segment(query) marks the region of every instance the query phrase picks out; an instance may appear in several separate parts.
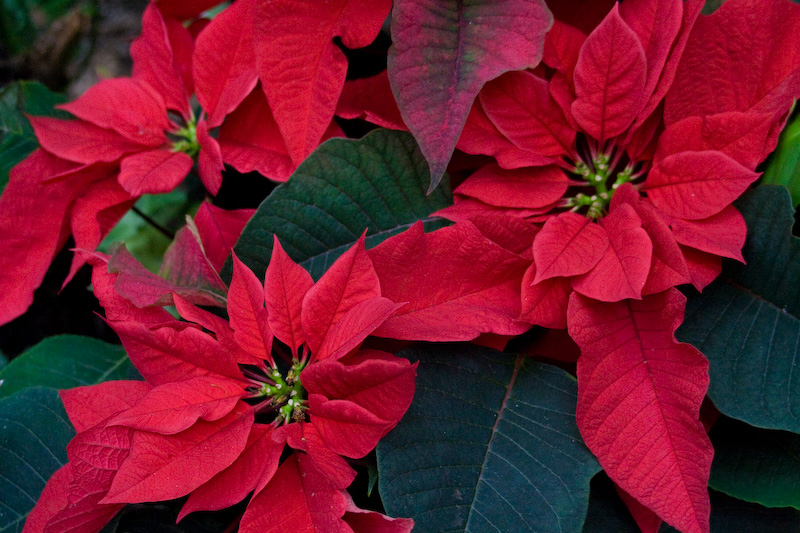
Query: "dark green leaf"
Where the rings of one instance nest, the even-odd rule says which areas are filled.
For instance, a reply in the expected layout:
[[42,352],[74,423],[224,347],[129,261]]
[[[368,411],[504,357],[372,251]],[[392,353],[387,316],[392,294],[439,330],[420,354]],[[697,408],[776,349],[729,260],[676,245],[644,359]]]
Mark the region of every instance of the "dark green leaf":
[[367,246],[371,247],[409,227],[418,220],[423,220],[428,231],[446,224],[441,219],[430,217],[431,213],[450,204],[451,195],[446,182],[429,196],[425,195],[430,178],[427,165],[410,133],[377,129],[360,140],[332,139],[323,144],[300,165],[288,182],[279,186],[266,198],[244,230],[235,248],[237,256],[258,275],[263,276],[271,254],[274,233],[288,254],[308,270],[314,278],[319,278],[337,257],[357,241],[364,230],[368,230]]
[[762,177],[762,182],[766,184],[784,185],[788,188],[792,196],[793,205],[797,207],[800,202],[800,115],[796,115],[792,121],[786,127],[782,133],[777,147]]
[[790,507],[800,508],[800,435],[791,432],[759,429],[731,419],[723,418],[714,425],[710,435],[714,444],[715,454],[711,472],[710,487],[739,499],[763,505],[767,507]]
[[26,518],[37,500],[50,476],[67,461],[66,446],[75,434],[64,410],[57,391],[51,388],[35,387],[17,393],[0,401],[0,496],[0,530],[4,533],[21,533]]
[[45,386],[62,389],[94,384],[104,381],[127,379],[129,370],[132,366],[122,346],[114,345],[92,338],[73,335],[60,335],[45,339],[10,362],[0,373],[0,380],[4,380],[0,389],[0,399],[26,388],[36,386]]
[[413,517],[419,532],[536,531],[580,531],[586,514],[591,476],[599,471],[599,466],[582,441],[575,422],[577,387],[575,380],[559,368],[535,362],[526,357],[510,355],[471,345],[432,345],[400,352],[403,356],[420,361],[413,404],[399,425],[378,444],[379,490],[387,512],[393,516]]
[[711,382],[708,395],[722,413],[758,427],[800,432],[800,373],[795,370],[800,347],[800,240],[791,235],[794,211],[785,187],[761,186],[743,196],[736,204],[746,219],[749,234],[743,252],[747,265],[731,262],[726,265],[721,276],[701,294],[690,294],[684,323],[677,332],[678,339],[695,345],[709,358]]
[[603,471],[592,478],[589,505],[582,533],[639,533],[640,530],[628,509],[617,493],[613,483]]
[[[800,514],[797,510],[789,508],[769,509],[759,505],[738,500],[714,491],[710,491],[711,499],[711,533],[750,533],[770,532],[779,533],[795,533],[800,532]],[[677,533],[674,528],[665,524],[658,530],[662,533]]]
[[63,111],[56,110],[52,107],[65,101],[64,96],[50,91],[43,85],[37,82],[25,81],[19,81],[7,85],[0,90],[0,193],[8,182],[10,170],[39,146],[31,126],[23,114],[65,117],[71,116]]

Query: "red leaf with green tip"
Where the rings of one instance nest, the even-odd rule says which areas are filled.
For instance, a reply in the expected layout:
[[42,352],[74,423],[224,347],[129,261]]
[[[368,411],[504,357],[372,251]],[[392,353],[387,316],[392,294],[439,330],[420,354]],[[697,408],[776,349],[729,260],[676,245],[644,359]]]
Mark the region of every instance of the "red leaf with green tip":
[[721,211],[746,190],[748,186],[758,178],[759,174],[751,171],[723,153],[714,151],[702,151],[698,152],[682,152],[668,156],[655,162],[642,189],[655,206],[668,215],[686,219],[701,219],[710,217]]
[[252,409],[242,402],[238,408],[224,417],[213,422],[200,421],[185,431],[169,436],[146,432],[135,432],[132,439],[130,456],[122,465],[114,478],[112,485],[102,503],[134,503],[174,499],[186,495],[232,464],[244,449],[253,420]]
[[258,2],[254,9],[255,32],[254,41],[260,80],[294,164],[299,164],[320,142],[333,117],[336,105],[343,88],[347,71],[346,55],[335,45],[334,38],[339,37],[346,48],[360,48],[369,45],[378,34],[391,8],[390,0],[333,0],[326,2],[287,0],[274,0],[269,2]]
[[397,0],[394,4],[392,26],[392,46],[389,51],[388,68],[390,82],[405,123],[413,134],[430,166],[432,190],[439,184],[473,103],[483,84],[505,72],[536,66],[541,59],[545,32],[552,26],[552,16],[542,0],[500,0],[488,3],[466,3],[456,0]]
[[215,127],[222,123],[224,117],[236,108],[253,89],[258,81],[258,75],[253,40],[253,0],[239,0],[216,16],[203,30],[198,37],[195,44],[193,67],[196,94],[199,102],[208,115],[208,121],[211,127]]
[[588,272],[600,261],[609,245],[609,239],[605,230],[590,219],[575,213],[568,212],[548,219],[533,241],[533,253],[538,272],[532,283],[537,283],[552,277],[566,277],[578,275]]
[[342,491],[332,488],[327,481],[314,467],[310,457],[295,453],[283,462],[272,480],[262,492],[252,499],[241,520],[240,529],[241,533],[285,533],[289,531],[308,533],[351,533],[352,531],[341,519],[345,512],[347,503]]
[[629,300],[617,303],[596,302],[574,292],[570,299],[568,314],[568,330],[582,350],[577,365],[578,390],[577,423],[584,440],[610,478],[632,496],[680,531],[698,533],[709,532],[710,505],[707,489],[713,450],[699,417],[699,411],[708,386],[708,363],[698,349],[675,340],[674,331],[683,318],[686,298],[674,288],[639,301]]
[[[396,302],[408,302],[375,331],[376,336],[407,340],[449,341],[472,340],[482,333],[491,332],[506,335],[519,335],[530,327],[518,321],[520,280],[530,262],[487,239],[472,223],[464,222],[426,234],[419,222],[406,231],[385,241],[369,251],[379,278],[384,297]],[[430,265],[437,265],[445,275],[433,277],[430,273]]]
[[584,131],[601,142],[621,134],[631,125],[646,103],[647,62],[643,48],[636,34],[620,15],[616,4],[603,21],[587,38],[581,49],[574,74],[576,99],[572,104],[572,112],[575,119]]
[[610,243],[599,262],[588,272],[573,279],[571,284],[576,291],[588,297],[607,302],[612,302],[631,298],[640,299],[650,269],[653,246],[648,234],[642,227],[641,219],[630,205],[622,204],[621,206],[602,219],[600,223],[605,230]]

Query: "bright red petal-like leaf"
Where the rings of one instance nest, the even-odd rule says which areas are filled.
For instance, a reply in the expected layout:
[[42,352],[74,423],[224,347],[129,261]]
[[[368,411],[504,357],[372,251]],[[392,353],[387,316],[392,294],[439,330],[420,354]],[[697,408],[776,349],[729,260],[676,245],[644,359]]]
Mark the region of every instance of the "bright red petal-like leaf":
[[599,262],[588,272],[572,280],[573,289],[588,297],[607,302],[613,302],[631,298],[640,299],[650,269],[653,246],[648,234],[642,227],[641,220],[630,205],[623,204],[600,221],[608,236],[609,245]]
[[353,458],[362,458],[376,446],[378,442],[395,424],[379,417],[372,412],[352,402],[340,400],[329,400],[322,395],[310,393],[308,400],[309,411],[314,427],[319,431],[322,438],[328,448],[340,455]]
[[539,232],[537,227],[515,216],[494,214],[474,216],[470,221],[483,235],[495,243],[512,252],[521,255],[527,259],[532,259],[531,245],[535,236]]
[[715,280],[722,270],[721,257],[681,245],[680,247],[684,255],[690,275],[692,283],[698,291],[702,291],[705,287]]
[[104,493],[108,491],[117,472],[124,462],[129,456],[133,432],[130,428],[118,427],[106,428],[101,424],[79,433],[67,446],[67,454],[74,471],[74,484],[93,494]]
[[773,113],[777,121],[800,94],[800,41],[796,38],[800,31],[800,6],[788,0],[765,2],[757,0],[728,1],[710,16],[699,18],[694,26],[666,101],[665,121],[668,126],[684,117],[710,115],[730,111]]
[[239,383],[214,377],[202,376],[184,381],[164,384],[154,388],[134,406],[114,416],[107,422],[106,426],[124,426],[138,430],[159,433],[166,435],[177,433],[187,429],[199,419],[210,421],[218,420],[230,412],[245,393],[243,388]]
[[352,529],[354,533],[410,533],[414,526],[414,520],[405,518],[392,518],[377,512],[358,508],[353,501],[349,494],[345,492],[347,499],[347,509],[343,519]]
[[241,519],[240,529],[241,533],[284,533],[288,531],[307,533],[352,533],[352,531],[341,519],[346,509],[346,500],[342,491],[331,488],[327,481],[315,469],[309,458],[299,454],[293,454],[279,468],[273,479],[261,493],[252,499]]
[[207,258],[197,229],[191,218],[187,216],[187,224],[178,231],[173,242],[165,253],[163,261],[158,274],[179,288],[188,287],[208,293],[218,304],[220,295],[227,291],[227,287]]
[[548,82],[526,71],[509,72],[486,84],[479,94],[481,104],[487,115],[501,133],[520,148],[544,155],[557,157],[570,153],[575,139],[575,129],[568,123],[561,110],[548,91]]
[[[180,49],[180,44],[185,43],[182,48],[191,47],[192,41],[186,30],[176,21],[169,26],[155,5],[151,3],[145,10],[142,19],[142,34],[131,44],[130,51],[133,62],[133,77],[145,81],[162,95],[167,108],[180,112],[186,118],[189,114],[188,98],[191,93],[191,86],[187,85],[191,78],[191,65],[188,65],[188,79],[182,74],[187,68],[186,61],[179,61],[186,52]],[[173,40],[179,44],[179,50],[173,50]],[[175,34],[171,40],[170,33]]]
[[386,298],[379,297],[366,300],[355,305],[339,318],[330,329],[314,358],[317,361],[329,358],[338,359],[346,355],[356,348],[391,315],[406,304],[397,304]]
[[649,173],[643,189],[653,204],[666,214],[683,219],[703,219],[717,214],[746,190],[748,186],[758,178],[759,174],[751,171],[723,153],[715,151],[702,151],[698,152],[683,152],[671,155],[655,162]]
[[174,189],[184,179],[191,169],[194,163],[192,158],[187,154],[166,149],[144,151],[127,156],[122,159],[119,177],[119,182],[125,190],[135,197],[144,194],[155,194],[168,192]]
[[557,70],[550,79],[549,88],[550,94],[560,107],[568,123],[576,129],[579,128],[572,115],[571,106],[575,98],[574,72],[581,49],[586,39],[586,35],[577,29],[556,19],[552,28],[546,35],[543,57],[543,63]]
[[292,423],[279,427],[275,432],[273,438],[281,443],[285,441],[291,448],[307,452],[316,471],[323,476],[333,488],[344,489],[349,486],[355,478],[356,473],[344,458],[330,449],[322,439],[314,425],[306,422]]
[[199,176],[203,184],[211,195],[217,195],[222,184],[222,172],[224,169],[224,163],[220,145],[208,132],[208,123],[202,120],[197,126],[196,131],[199,144],[201,149],[198,155],[198,162]]
[[244,449],[253,421],[252,408],[242,403],[233,412],[214,422],[199,421],[189,429],[177,434],[168,436],[146,432],[134,432],[130,455],[122,465],[114,478],[112,485],[102,503],[133,503],[174,499],[186,495],[232,464]]
[[437,186],[452,154],[473,102],[483,84],[505,72],[536,66],[541,59],[545,34],[552,24],[552,16],[542,0],[505,0],[476,5],[467,5],[455,0],[400,0],[395,2],[392,17],[392,46],[389,51],[388,72],[394,93],[405,122],[417,140],[431,170],[431,190]]
[[334,42],[334,37],[340,37],[343,45],[349,48],[360,48],[368,45],[375,39],[391,7],[390,0],[336,0],[324,3],[278,0],[257,3],[254,9],[255,31],[254,40],[260,80],[294,164],[299,164],[320,142],[333,117],[337,102],[343,88],[347,69],[347,58]]
[[79,433],[97,425],[118,413],[132,407],[152,389],[151,385],[144,381],[108,381],[94,385],[62,390],[59,393],[71,423]]
[[220,271],[245,225],[256,211],[252,209],[223,210],[207,202],[203,202],[197,212],[194,221],[208,260],[216,271]]
[[[472,340],[482,333],[490,332],[505,335],[519,335],[530,327],[517,321],[520,309],[520,280],[530,262],[487,239],[472,223],[464,222],[426,234],[419,222],[404,232],[385,241],[369,251],[379,277],[383,295],[394,302],[408,302],[375,331],[374,335],[403,340],[451,341]],[[439,274],[431,275],[431,265],[435,265]]]
[[199,102],[208,115],[208,121],[211,127],[215,127],[222,123],[223,118],[237,107],[254,88],[258,80],[255,52],[253,46],[253,0],[244,0],[235,3],[218,15],[205,27],[196,40],[193,64],[196,95]]
[[289,156],[285,141],[279,130],[263,92],[257,87],[232,114],[228,116],[220,128],[218,140],[224,161],[242,173],[256,171],[268,178],[277,181],[286,181],[296,167]]
[[590,34],[582,47],[574,73],[574,80],[577,99],[572,104],[572,115],[585,132],[601,142],[618,135],[628,128],[646,104],[647,63],[642,45],[633,30],[620,16],[618,6],[616,4],[600,25]]
[[658,533],[660,527],[663,521],[655,513],[635,499],[622,489],[615,485],[615,489],[633,517],[642,532],[643,533]]
[[528,323],[548,328],[559,329],[566,328],[566,315],[568,300],[572,290],[569,279],[561,277],[553,277],[537,283],[533,281],[536,276],[536,263],[531,263],[522,280],[522,305],[520,319]]
[[609,239],[605,230],[598,224],[593,223],[591,219],[574,213],[568,212],[549,218],[535,238],[533,244],[533,253],[538,272],[532,283],[537,283],[552,277],[570,277],[588,272],[600,261],[609,245]]
[[231,328],[235,331],[234,337],[238,344],[251,354],[266,360],[272,363],[272,350],[273,336],[268,324],[267,311],[264,305],[264,289],[255,274],[234,255],[233,260],[233,276],[228,295],[227,306]]
[[114,130],[132,141],[145,146],[156,147],[166,142],[165,130],[170,129],[170,123],[162,97],[144,81],[128,78],[115,78],[101,81],[90,88],[77,100],[58,106],[76,116],[97,126]]
[[361,302],[381,295],[381,286],[371,260],[365,249],[363,235],[350,249],[340,256],[312,288],[305,295],[302,306],[301,319],[304,338],[312,353],[316,354],[333,326],[345,313]]
[[123,136],[111,129],[103,128],[82,120],[65,120],[56,118],[32,116],[28,118],[34,129],[38,141],[43,149],[56,156],[67,160],[88,165],[97,162],[115,162],[126,154],[140,151],[146,147]]
[[279,461],[284,444],[276,442],[272,437],[274,426],[265,424],[253,424],[244,450],[232,465],[192,492],[177,518],[178,522],[187,514],[197,511],[210,511],[223,509],[239,503],[252,491],[256,495],[265,487],[277,470]]
[[358,79],[346,82],[336,109],[336,115],[348,119],[360,118],[382,127],[398,130],[408,130],[403,120],[392,93],[387,71],[382,71],[379,75]]
[[559,200],[567,190],[571,182],[559,167],[552,165],[541,167],[531,167],[509,170],[505,170],[494,164],[490,164],[482,167],[455,189],[454,193],[471,197],[488,204],[501,207],[524,208],[539,208],[548,206]]
[[[9,182],[0,197],[0,239],[3,249],[0,259],[0,268],[4,274],[0,278],[0,324],[4,324],[23,314],[33,301],[33,291],[40,285],[53,258],[67,238],[65,231],[70,206],[76,198],[80,196],[93,181],[108,176],[108,169],[94,166],[89,169],[59,159],[42,150],[38,150],[11,170]],[[41,184],[48,178],[77,168],[78,172],[54,183]]]
[[301,344],[305,342],[301,319],[302,303],[306,294],[314,285],[313,279],[307,271],[292,261],[283,249],[277,237],[275,235],[270,263],[267,268],[264,285],[265,301],[268,314],[268,323],[275,336],[291,349],[292,353],[296,355]]
[[570,299],[568,319],[570,334],[582,349],[577,368],[578,388],[577,422],[582,436],[609,476],[624,490],[679,530],[698,533],[709,531],[710,504],[707,489],[713,450],[699,418],[699,410],[708,386],[708,363],[698,350],[675,340],[673,332],[682,320],[686,299],[675,288],[639,301],[631,300],[611,304],[590,300],[575,293]]
[[72,466],[66,463],[54,473],[47,482],[34,507],[30,512],[26,520],[22,533],[44,533],[48,521],[68,505],[68,494],[73,478]]
[[719,213],[707,219],[697,220],[689,220],[673,219],[670,224],[676,241],[683,245],[723,257],[727,257],[744,262],[741,252],[748,231],[743,217],[734,206],[728,206]]

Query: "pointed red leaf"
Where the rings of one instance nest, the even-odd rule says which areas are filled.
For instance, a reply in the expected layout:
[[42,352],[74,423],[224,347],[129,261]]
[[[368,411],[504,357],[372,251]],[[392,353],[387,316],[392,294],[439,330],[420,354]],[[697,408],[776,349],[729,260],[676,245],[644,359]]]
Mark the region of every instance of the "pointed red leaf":
[[115,131],[80,120],[66,120],[55,118],[30,116],[29,120],[34,129],[38,141],[43,149],[56,156],[67,160],[85,164],[90,164],[98,162],[115,162],[126,154],[140,151],[146,147],[121,135]]
[[582,47],[574,73],[574,80],[577,99],[572,104],[572,115],[585,132],[601,142],[618,135],[628,128],[646,104],[647,63],[642,45],[633,30],[620,16],[618,6],[616,4],[600,25],[590,34]]
[[698,220],[689,220],[673,219],[670,224],[676,241],[683,245],[716,255],[735,259],[744,262],[741,252],[748,231],[743,217],[734,206],[728,206],[719,213],[706,219]]
[[534,260],[537,266],[537,273],[532,283],[537,283],[552,277],[567,277],[582,274],[589,271],[600,261],[609,245],[609,239],[605,230],[598,224],[593,223],[591,219],[574,213],[567,212],[548,219],[533,241],[533,250]]
[[256,171],[274,181],[286,181],[296,167],[289,156],[287,147],[273,116],[272,112],[262,91],[257,87],[226,119],[220,128],[218,140],[224,161],[242,173]]
[[335,0],[325,3],[278,0],[270,2],[258,2],[254,9],[255,31],[254,40],[260,79],[278,125],[286,141],[293,163],[298,164],[319,144],[332,118],[345,81],[347,62],[343,52],[334,44],[334,38],[340,37],[343,45],[349,48],[360,48],[368,45],[375,39],[391,7],[390,0]]
[[97,425],[118,413],[132,407],[152,389],[151,385],[144,381],[109,381],[94,385],[74,388],[58,391],[71,423],[79,433]]
[[265,424],[253,424],[244,450],[232,465],[192,492],[177,518],[178,522],[186,515],[196,511],[210,511],[223,509],[239,503],[252,491],[256,495],[265,487],[277,470],[279,461],[284,445],[272,439],[274,426]]
[[679,152],[656,161],[649,173],[643,189],[653,204],[666,214],[683,219],[702,219],[715,215],[738,198],[759,175],[738,163],[727,155],[716,151]]
[[68,459],[74,470],[74,485],[78,486],[90,493],[98,493],[102,496],[109,489],[116,474],[121,466],[129,456],[133,431],[129,428],[120,427],[106,428],[101,424],[79,433],[67,446]]
[[58,106],[76,116],[97,126],[114,130],[128,139],[142,145],[156,147],[166,142],[165,131],[171,127],[163,100],[160,95],[145,82],[130,78],[115,78],[103,80],[91,87],[77,100]]
[[189,429],[177,434],[168,436],[146,432],[134,432],[130,455],[122,465],[114,478],[112,485],[102,503],[133,503],[174,499],[186,495],[232,464],[244,449],[253,421],[252,408],[242,403],[233,412],[214,422],[199,421]]
[[609,245],[598,263],[588,272],[572,280],[571,284],[574,290],[588,297],[607,302],[613,302],[631,298],[640,299],[650,269],[653,246],[648,234],[642,227],[641,220],[630,205],[623,204],[600,221],[608,236]]
[[787,111],[794,98],[800,97],[800,41],[796,38],[800,31],[800,6],[787,0],[767,2],[756,0],[728,1],[710,16],[698,18],[692,31],[666,102],[665,123],[669,125],[685,117],[710,115],[730,111],[752,112],[773,114],[777,119]]
[[264,288],[251,270],[238,259],[234,253],[233,260],[233,276],[228,295],[227,307],[231,327],[234,331],[234,337],[238,344],[250,354],[268,361],[272,361],[271,350],[272,352],[273,335],[268,324],[267,311],[264,304]]
[[[190,58],[192,41],[187,31],[176,21],[168,19],[171,24],[167,23],[153,2],[145,10],[142,19],[142,34],[131,44],[130,51],[133,62],[133,77],[145,81],[161,94],[167,108],[177,111],[185,117],[189,116],[189,106],[188,99],[191,92],[191,65],[186,65],[185,57],[187,50]],[[183,73],[188,68],[188,78]]]
[[721,257],[691,248],[680,245],[686,261],[692,283],[698,291],[702,291],[705,287],[715,280],[722,270]]
[[139,196],[143,194],[155,194],[168,192],[174,189],[184,179],[191,169],[194,163],[190,156],[181,152],[175,152],[165,149],[158,149],[139,152],[122,158],[119,180],[124,189],[134,196]]
[[68,494],[73,478],[72,466],[66,463],[53,473],[47,482],[33,509],[29,513],[23,529],[23,533],[43,533],[49,520],[68,505]]
[[210,421],[218,420],[230,412],[245,393],[243,388],[239,383],[214,377],[202,376],[184,381],[164,384],[154,388],[134,406],[114,416],[107,422],[106,426],[124,426],[138,430],[159,433],[166,435],[177,433],[187,429],[199,419]]
[[[394,302],[408,302],[375,331],[375,335],[404,340],[453,341],[472,340],[482,333],[490,332],[505,335],[519,335],[530,327],[517,321],[520,309],[520,280],[530,262],[487,239],[472,223],[464,222],[426,234],[419,222],[404,232],[385,241],[369,251],[379,277],[384,296]],[[430,266],[435,265],[443,275],[431,275]]]
[[245,225],[255,213],[254,209],[223,210],[205,201],[198,210],[194,220],[204,249],[209,261],[216,271],[220,271]]
[[622,489],[615,485],[615,489],[633,517],[642,532],[643,533],[658,533],[662,520],[655,513],[639,502]]
[[470,221],[482,234],[493,242],[514,253],[521,255],[527,259],[532,259],[531,245],[535,236],[538,232],[538,228],[524,220],[515,216],[495,214],[474,216]]
[[568,123],[561,110],[548,91],[548,82],[526,71],[509,72],[486,84],[480,93],[480,100],[484,111],[501,133],[519,147],[543,155],[556,157],[570,153],[575,139],[575,129]]
[[397,304],[386,298],[378,297],[367,300],[355,305],[339,318],[329,331],[314,358],[317,361],[329,358],[338,359],[346,355],[356,348],[376,329],[389,317],[406,304]]
[[699,410],[708,386],[708,363],[698,350],[675,340],[674,331],[683,318],[685,299],[675,288],[639,301],[629,300],[612,304],[593,301],[577,294],[570,298],[568,321],[570,334],[582,349],[577,368],[578,388],[577,422],[582,436],[607,473],[620,487],[679,530],[698,533],[709,531],[710,504],[707,489],[713,450],[699,418]]
[[252,499],[241,519],[240,529],[241,533],[284,533],[288,531],[308,533],[352,533],[350,529],[341,519],[346,509],[346,500],[342,491],[331,488],[327,481],[315,470],[308,457],[295,453],[282,464],[270,484],[257,496]]
[[464,125],[471,106],[483,84],[505,72],[536,66],[541,59],[545,34],[552,24],[552,17],[544,2],[539,0],[504,0],[478,5],[467,5],[455,0],[400,0],[395,2],[392,17],[392,46],[389,52],[388,65],[389,79],[405,122],[417,140],[431,170],[431,190],[438,185]]
[[345,82],[343,91],[336,108],[336,115],[348,119],[360,118],[382,127],[399,130],[408,130],[403,120],[392,93],[387,71],[383,71],[377,75]]
[[494,164],[490,164],[482,167],[455,189],[454,193],[471,197],[491,205],[502,207],[523,208],[533,209],[548,206],[561,199],[571,182],[558,166],[552,165],[540,167],[531,167],[509,170],[505,170]]
[[265,300],[269,325],[275,336],[289,347],[293,354],[297,354],[299,348],[305,341],[302,328],[301,315],[303,300],[306,294],[314,285],[313,279],[307,271],[292,261],[283,249],[277,237],[275,235],[270,263],[267,268],[264,286]]
[[333,488],[344,489],[349,486],[355,478],[356,473],[344,458],[327,447],[313,424],[305,422],[287,424],[278,428],[275,432],[273,438],[281,443],[285,442],[289,446],[294,449],[303,451],[307,453],[315,470],[320,473]]
[[224,163],[220,145],[208,132],[208,123],[202,120],[197,126],[196,130],[200,151],[198,155],[198,164],[199,176],[203,184],[210,194],[217,195],[222,184],[222,172],[224,169]]
[[301,316],[303,334],[307,344],[313,354],[317,353],[334,325],[345,313],[359,303],[381,295],[380,283],[372,263],[365,249],[363,234],[358,242],[338,258],[313,287],[309,289],[303,300]]
[[246,0],[234,3],[218,15],[205,27],[196,40],[193,65],[196,94],[199,102],[208,115],[208,121],[211,127],[215,127],[222,123],[223,118],[236,108],[253,89],[258,81],[255,52],[253,46],[253,0]]
[[187,287],[206,292],[218,303],[220,299],[218,295],[225,294],[227,287],[207,258],[197,229],[191,218],[187,216],[185,226],[178,231],[173,242],[166,251],[158,274],[171,283],[182,288]]
[[531,263],[522,280],[522,303],[520,319],[528,323],[548,328],[559,329],[566,329],[566,314],[568,300],[572,290],[569,279],[561,277],[553,277],[537,283],[533,281],[536,275],[536,263]]

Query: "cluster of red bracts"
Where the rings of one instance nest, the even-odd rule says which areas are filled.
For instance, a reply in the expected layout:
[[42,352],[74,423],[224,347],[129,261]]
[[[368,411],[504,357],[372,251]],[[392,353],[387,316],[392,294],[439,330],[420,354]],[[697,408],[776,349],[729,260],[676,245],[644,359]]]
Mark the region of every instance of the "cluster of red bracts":
[[[518,31],[541,36],[539,66],[525,63],[537,50],[505,50],[494,67],[489,58],[452,141],[461,152],[477,156],[454,191],[454,205],[437,213],[456,224],[425,235],[419,224],[367,251],[362,241],[345,253],[317,283],[276,245],[263,283],[236,258],[230,288],[217,275],[248,215],[220,213],[207,206],[197,218],[199,241],[190,238],[179,248],[202,263],[219,295],[208,300],[153,280],[124,254],[77,253],[71,273],[88,260],[94,267],[93,288],[144,382],[114,382],[62,392],[65,406],[78,435],[68,447],[69,463],[52,476],[24,531],[99,530],[124,504],[188,497],[181,514],[228,507],[250,497],[240,531],[409,531],[413,522],[358,510],[345,491],[355,476],[345,458],[362,458],[398,423],[413,399],[415,366],[400,357],[360,347],[369,334],[399,340],[500,342],[538,326],[567,330],[579,347],[577,422],[585,442],[618,487],[644,530],[664,520],[685,532],[709,531],[708,479],[713,451],[698,414],[708,386],[707,362],[699,351],[674,339],[686,299],[673,287],[689,283],[701,290],[719,274],[722,257],[740,260],[747,227],[732,203],[758,178],[755,168],[773,149],[793,101],[800,93],[800,7],[787,0],[730,0],[712,16],[701,16],[702,0],[627,0],[623,2],[550,2],[554,21],[542,1],[507,0],[520,14],[527,3],[537,9]],[[339,35],[347,48],[365,47],[377,36],[392,2],[336,1],[286,11],[283,1],[238,0],[212,19],[183,23],[218,2],[156,2],[147,7],[141,37],[133,43],[134,77],[104,81],[64,108],[77,119],[30,118],[42,147],[15,169],[0,202],[0,232],[3,244],[0,323],[23,314],[54,255],[71,233],[78,248],[91,251],[141,194],[171,191],[194,166],[211,195],[220,189],[224,164],[283,182],[320,141],[342,134],[332,117],[361,118],[383,127],[412,130],[427,155],[438,153],[419,132],[446,130],[406,99],[392,97],[390,86],[411,81],[402,70],[345,83],[347,61],[329,37]],[[422,0],[396,1],[393,24],[411,25]],[[228,320],[196,306],[221,297]],[[160,306],[174,303],[182,319],[176,319]],[[23,225],[34,231],[23,236],[6,229]],[[189,104],[194,95],[203,111],[196,117]],[[407,63],[406,50],[397,52],[394,65]],[[216,235],[202,217],[216,217]],[[449,273],[445,279],[427,275],[432,269]]]

